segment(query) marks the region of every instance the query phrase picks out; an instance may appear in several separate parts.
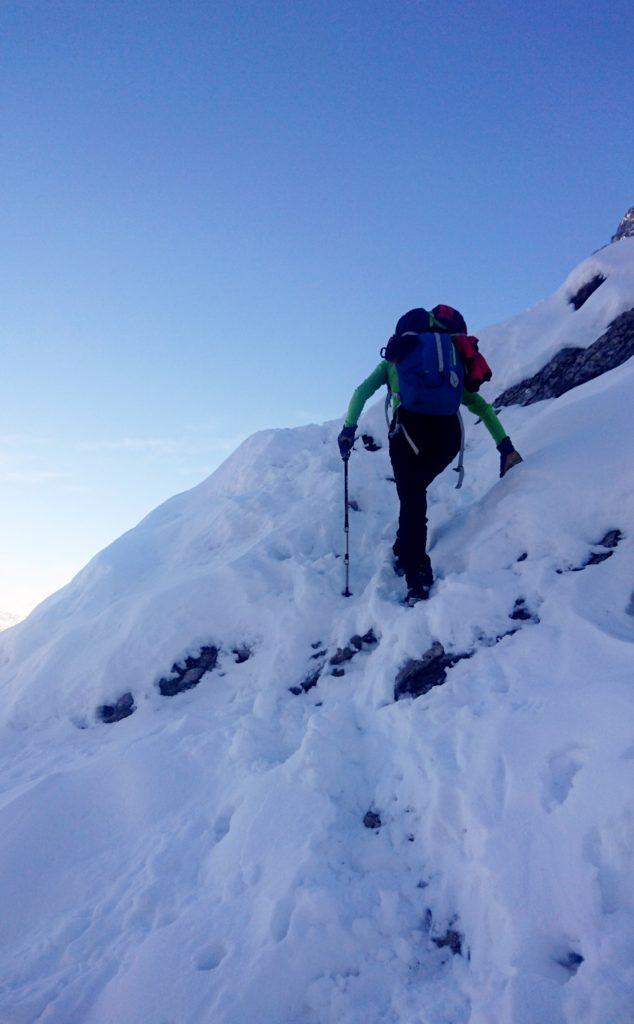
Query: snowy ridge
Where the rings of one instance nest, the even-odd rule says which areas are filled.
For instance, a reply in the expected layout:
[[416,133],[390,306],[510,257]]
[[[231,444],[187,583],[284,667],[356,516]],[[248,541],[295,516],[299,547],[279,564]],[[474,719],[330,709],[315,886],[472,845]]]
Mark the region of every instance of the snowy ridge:
[[[577,266],[552,296],[538,304],[531,310],[498,325],[479,331],[483,352],[491,352],[496,395],[524,377],[531,376],[562,348],[569,346],[586,348],[602,335],[610,323],[621,313],[634,307],[634,238],[625,238],[600,250]],[[606,280],[582,307],[575,311],[569,300],[587,283],[597,276],[603,276]]]
[[[555,401],[504,410],[503,420],[526,462],[499,482],[495,449],[482,427],[468,424],[467,480],[460,492],[450,471],[430,489],[431,556],[440,581],[431,602],[409,610],[399,604],[404,588],[388,563],[397,507],[379,402],[361,424],[384,447],[373,453],[358,445],[351,462],[352,600],[342,599],[342,473],[335,441],[340,422],[254,435],[200,486],[167,502],[93,560],[74,581],[0,638],[2,705],[0,1019],[15,1024],[111,1024],[459,1024],[610,1024],[628,1020],[634,995],[632,658],[634,639],[632,576],[634,474],[627,464],[634,369],[633,360]],[[480,334],[497,390],[535,370],[563,344],[590,345],[617,313],[634,305],[634,240],[625,239],[584,262],[553,297],[525,315]],[[449,670],[445,684],[418,698],[394,701],[394,681],[408,659],[419,659],[434,641],[466,657]],[[219,647],[218,664],[195,689],[163,697],[155,684],[178,662],[208,643]],[[94,711],[130,691],[137,710],[114,726],[98,723]],[[599,268],[607,279],[577,313],[566,298]],[[336,652],[372,628],[378,639],[339,665]],[[318,684],[304,692],[300,684],[321,666]],[[379,816],[381,827],[363,827],[368,810]],[[610,531],[620,531],[613,547],[601,545]],[[520,600],[527,616],[512,618]]]

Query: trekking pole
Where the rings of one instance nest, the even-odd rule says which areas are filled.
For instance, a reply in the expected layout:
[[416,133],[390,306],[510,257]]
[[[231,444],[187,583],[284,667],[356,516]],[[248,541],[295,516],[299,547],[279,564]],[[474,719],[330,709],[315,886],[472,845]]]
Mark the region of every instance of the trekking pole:
[[342,596],[348,597],[352,596],[349,586],[349,507],[348,484],[348,465],[349,455],[344,461],[344,523],[345,545],[344,565],[345,569],[345,588],[342,593]]

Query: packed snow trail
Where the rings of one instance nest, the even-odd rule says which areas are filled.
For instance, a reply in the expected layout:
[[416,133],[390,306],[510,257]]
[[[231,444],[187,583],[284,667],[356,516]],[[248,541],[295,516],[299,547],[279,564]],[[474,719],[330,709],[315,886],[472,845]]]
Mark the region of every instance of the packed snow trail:
[[[351,599],[343,599],[342,468],[335,441],[340,423],[256,434],[201,486],[172,499],[91,562],[75,580],[0,639],[0,681],[3,699],[0,789],[0,1020],[9,1024],[146,1024],[538,1024],[611,1024],[629,1019],[634,994],[632,662],[634,623],[631,532],[634,478],[626,463],[634,372],[632,361],[550,402],[504,410],[503,420],[526,462],[499,482],[497,455],[482,426],[469,425],[466,486],[458,493],[449,470],[430,490],[431,555],[439,583],[429,603],[403,608],[404,582],[393,575],[389,557],[397,509],[380,402],[361,424],[383,447],[374,453],[358,446],[351,459]],[[611,317],[634,303],[634,245],[625,239],[585,262],[555,296],[508,326],[503,345],[483,334],[483,347],[503,387],[552,354],[553,338],[590,345]],[[466,657],[448,670],[446,682],[418,698],[393,701],[398,672],[434,644]],[[192,690],[167,698],[156,687],[173,665],[209,644],[219,648],[218,664]],[[607,281],[573,314],[565,296],[599,265]],[[99,723],[95,710],[131,692],[135,713],[111,726]],[[378,638],[338,664],[337,652],[371,630]],[[321,665],[319,680],[305,692],[301,685]]]

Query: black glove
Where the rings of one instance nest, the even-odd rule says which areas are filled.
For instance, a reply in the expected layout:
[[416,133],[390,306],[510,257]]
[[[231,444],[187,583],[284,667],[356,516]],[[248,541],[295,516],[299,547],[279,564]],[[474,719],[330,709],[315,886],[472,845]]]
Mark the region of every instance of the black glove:
[[355,440],[356,425],[354,426],[344,426],[339,435],[338,436],[338,443],[341,456],[345,462],[349,457]]
[[500,479],[512,468],[523,461],[521,456],[515,449],[508,435],[496,446],[500,454]]

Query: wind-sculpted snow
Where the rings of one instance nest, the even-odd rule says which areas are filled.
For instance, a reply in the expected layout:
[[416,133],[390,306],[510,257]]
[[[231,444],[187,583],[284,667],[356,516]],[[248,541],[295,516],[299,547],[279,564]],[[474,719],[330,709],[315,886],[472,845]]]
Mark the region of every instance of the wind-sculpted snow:
[[[0,638],[1,735],[0,810],[0,1020],[16,1024],[160,1024],[608,1024],[629,1020],[634,995],[632,658],[634,651],[633,540],[634,472],[628,459],[634,371],[631,361],[555,400],[504,410],[504,422],[525,460],[500,482],[497,453],[483,427],[468,422],[467,478],[460,492],[450,471],[430,489],[431,555],[439,581],[429,603],[403,607],[404,581],[393,574],[389,555],[397,507],[379,402],[361,425],[383,447],[369,451],[359,441],[351,461],[351,599],[342,598],[342,471],[335,440],[340,423],[258,434],[197,488],[171,499],[93,560],[73,582]],[[592,257],[553,299],[513,322],[506,349],[496,328],[483,334],[483,349],[508,384],[523,378],[558,342],[589,345],[632,298],[623,254],[634,251],[628,238]],[[565,298],[598,264],[606,283],[575,313]],[[558,322],[526,345],[548,308]],[[125,698],[119,721],[97,713]],[[436,661],[433,683],[422,672]]]
[[[621,314],[634,307],[634,238],[623,238],[617,243],[607,246],[577,266],[558,290],[549,298],[539,303],[532,309],[510,320],[478,332],[482,348],[495,370],[490,393],[497,394],[524,379],[533,376],[554,356],[564,348],[587,348],[605,333],[609,325]],[[571,304],[572,298],[597,277],[606,278],[577,311]]]

